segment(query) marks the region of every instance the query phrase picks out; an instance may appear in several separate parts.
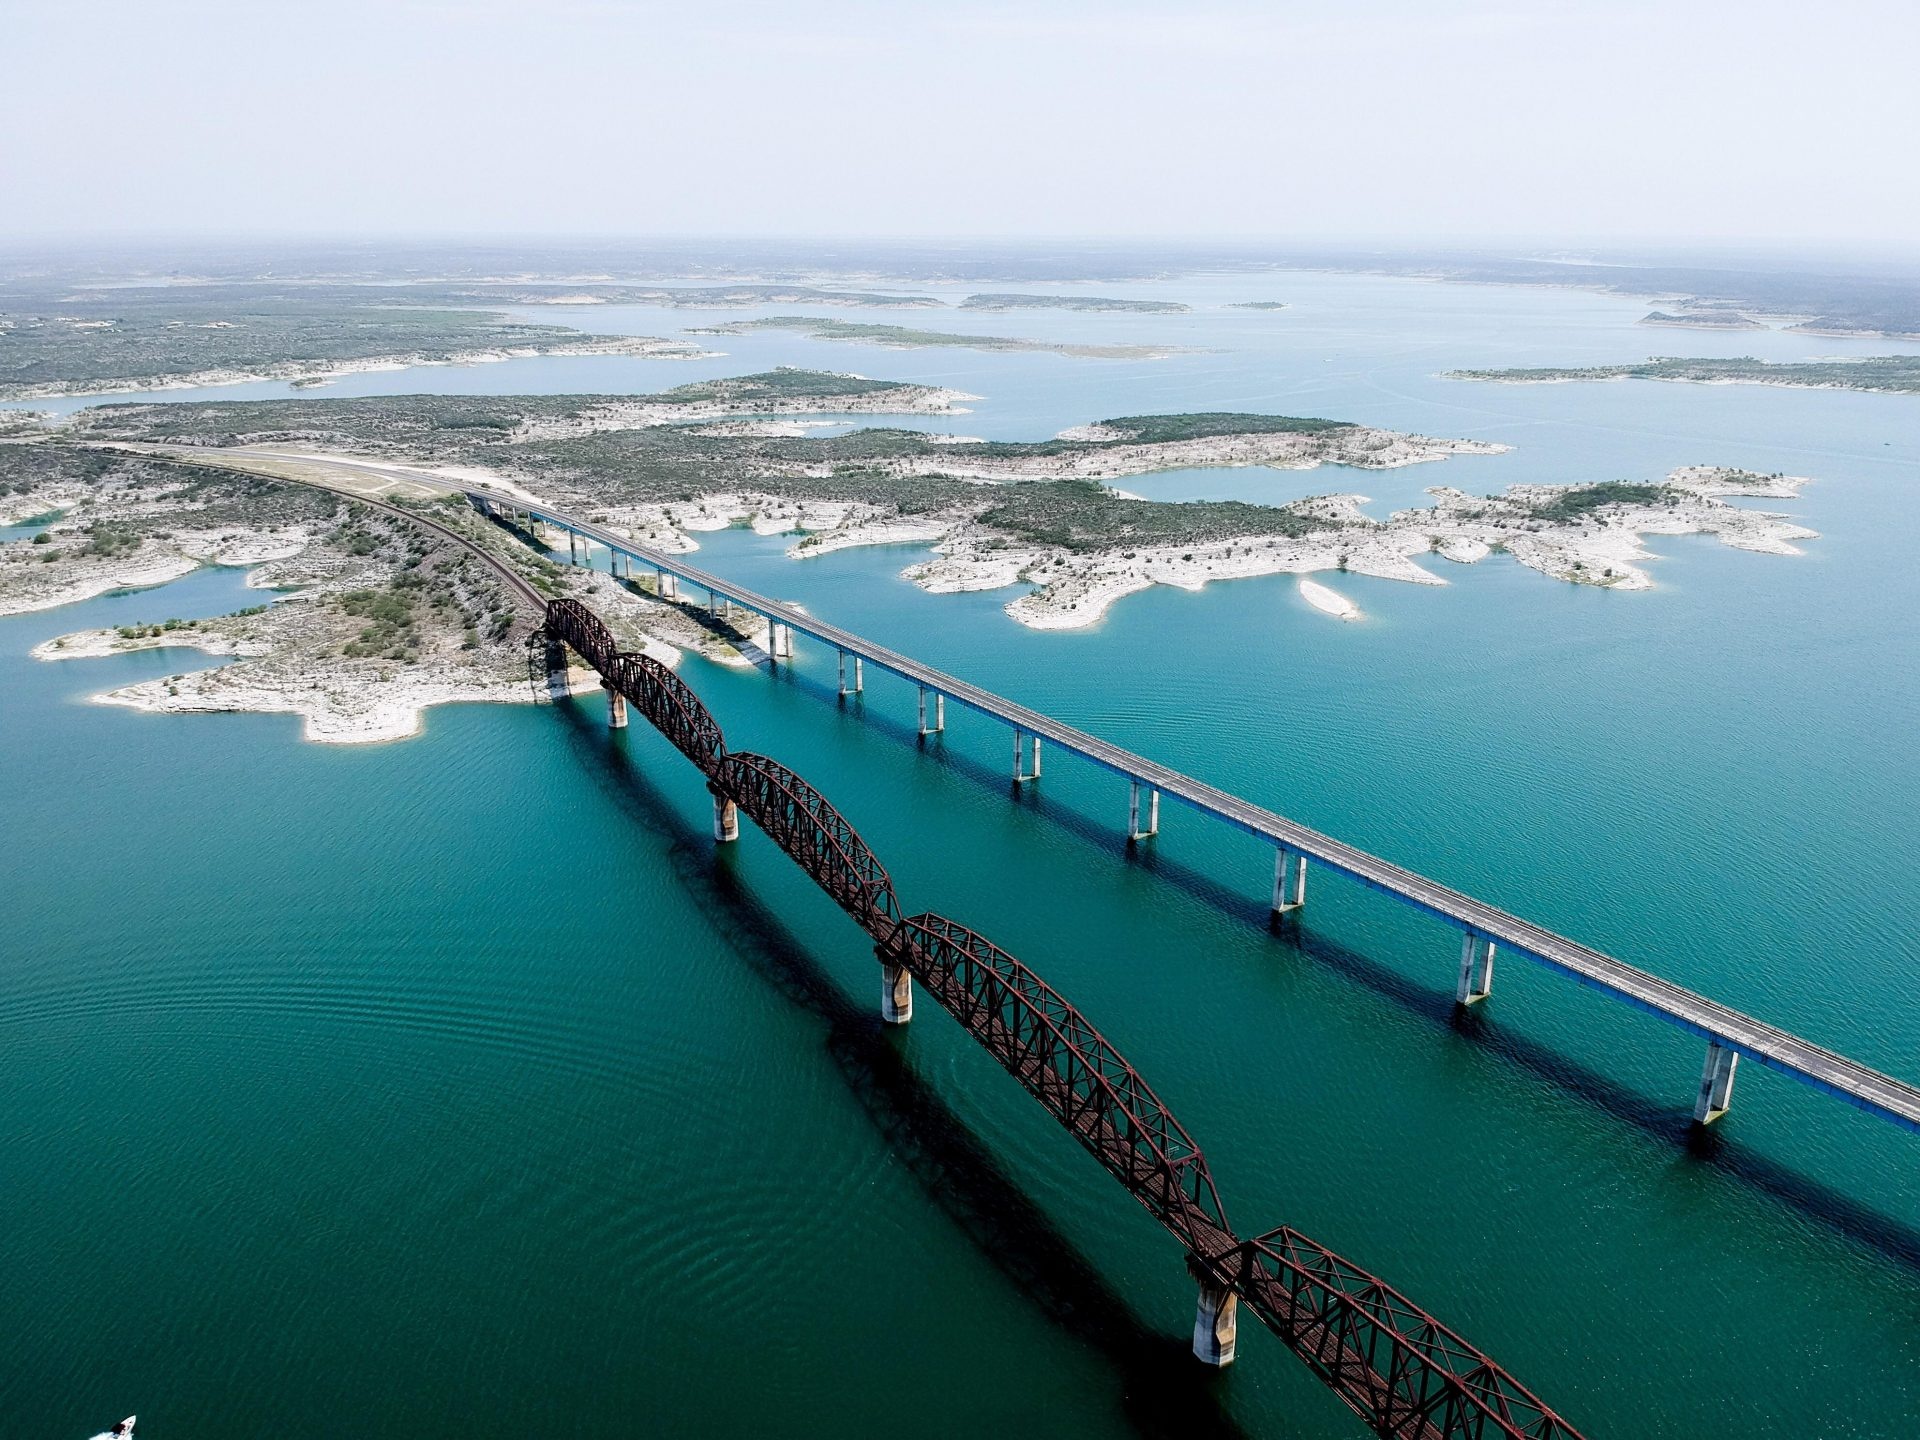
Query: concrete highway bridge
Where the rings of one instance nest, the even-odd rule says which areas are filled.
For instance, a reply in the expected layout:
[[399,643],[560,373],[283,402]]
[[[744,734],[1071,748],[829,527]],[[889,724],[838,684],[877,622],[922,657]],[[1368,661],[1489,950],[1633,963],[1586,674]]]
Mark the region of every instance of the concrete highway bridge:
[[1738,1060],[1745,1058],[1907,1128],[1920,1131],[1920,1088],[1406,869],[1246,800],[768,597],[763,596],[601,526],[554,508],[478,489],[467,491],[470,502],[484,513],[562,536],[578,556],[589,545],[606,548],[615,575],[651,570],[659,596],[675,599],[686,585],[705,592],[710,607],[734,606],[762,617],[768,624],[773,662],[792,660],[794,635],[803,635],[837,652],[842,693],[860,691],[868,665],[918,686],[921,733],[940,730],[948,700],[1001,722],[1012,731],[1012,777],[1017,784],[1039,779],[1044,745],[1052,745],[1112,772],[1128,784],[1128,835],[1143,839],[1157,828],[1163,796],[1267,841],[1275,850],[1271,910],[1285,916],[1304,906],[1309,865],[1357,882],[1454,927],[1462,937],[1456,996],[1461,1005],[1477,1004],[1491,993],[1496,953],[1501,950],[1555,970],[1703,1040],[1706,1054],[1693,1108],[1695,1122],[1708,1125],[1727,1111]]

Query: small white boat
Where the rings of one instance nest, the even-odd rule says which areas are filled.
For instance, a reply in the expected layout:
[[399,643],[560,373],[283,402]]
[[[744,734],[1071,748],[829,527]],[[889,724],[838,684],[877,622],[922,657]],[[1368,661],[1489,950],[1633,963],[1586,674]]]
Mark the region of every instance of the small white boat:
[[104,1432],[92,1438],[94,1440],[129,1440],[133,1437],[137,1416],[129,1416],[124,1419],[109,1432]]

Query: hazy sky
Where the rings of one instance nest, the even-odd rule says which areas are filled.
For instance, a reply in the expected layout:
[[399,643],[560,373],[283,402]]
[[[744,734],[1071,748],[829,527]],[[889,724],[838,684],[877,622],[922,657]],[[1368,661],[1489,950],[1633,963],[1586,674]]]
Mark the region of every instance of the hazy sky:
[[1920,243],[1913,69],[1920,50],[1920,3],[1639,0],[1265,0],[1153,5],[1131,0],[787,0],[243,0],[0,0],[0,234],[17,237],[100,233],[1154,235],[1284,238],[1652,237]]

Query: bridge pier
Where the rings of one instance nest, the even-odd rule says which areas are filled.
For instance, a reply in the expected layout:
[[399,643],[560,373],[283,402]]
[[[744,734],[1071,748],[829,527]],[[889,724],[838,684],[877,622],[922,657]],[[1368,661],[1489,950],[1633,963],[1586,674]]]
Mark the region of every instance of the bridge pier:
[[850,690],[847,680],[847,669],[848,653],[842,649],[839,653],[839,669],[838,692],[841,697],[862,692],[864,685],[864,674],[862,657],[853,656],[853,682]]
[[1204,1364],[1223,1368],[1232,1363],[1236,1354],[1238,1297],[1235,1292],[1218,1287],[1210,1280],[1203,1278],[1200,1282],[1192,1345],[1194,1356]]
[[921,736],[944,731],[944,695],[934,691],[934,724],[929,728],[927,721],[927,703],[929,692],[928,687],[922,685],[919,689],[918,706],[918,731]]
[[793,652],[793,631],[791,625],[769,620],[769,634],[770,652],[775,659],[791,659]]
[[656,569],[656,596],[663,601],[678,601],[678,576],[662,569]]
[[602,685],[606,689],[608,700],[608,724],[610,729],[622,729],[628,727],[628,715],[627,702],[624,696],[608,682],[603,680]]
[[1129,841],[1139,841],[1157,834],[1161,793],[1156,788],[1148,791],[1147,820],[1145,827],[1141,826],[1141,798],[1143,786],[1139,780],[1131,780],[1130,785],[1130,797],[1128,833]]
[[1697,1126],[1709,1125],[1722,1116],[1730,1106],[1731,1092],[1738,1060],[1737,1052],[1717,1041],[1709,1041],[1693,1118]]
[[569,694],[567,649],[564,644],[556,640],[548,639],[544,648],[544,661],[546,669],[548,697],[553,700],[566,699]]
[[1464,1008],[1490,996],[1493,974],[1495,943],[1489,938],[1468,930],[1463,939],[1462,957],[1456,996],[1457,1004]]
[[737,841],[740,833],[737,807],[734,801],[715,791],[714,798],[713,834],[716,842],[725,843]]
[[892,964],[882,960],[883,987],[881,1002],[881,1017],[884,1023],[891,1025],[904,1025],[912,1019],[913,999],[911,974],[904,966]]
[[1277,850],[1271,904],[1271,916],[1276,919],[1303,907],[1306,882],[1307,856],[1303,853],[1282,844]]
[[[1036,735],[1030,737],[1016,726],[1013,733],[1013,781],[1016,785],[1029,781],[1036,781],[1041,778],[1042,769],[1041,738]],[[1031,761],[1027,763],[1026,741],[1031,740]]]

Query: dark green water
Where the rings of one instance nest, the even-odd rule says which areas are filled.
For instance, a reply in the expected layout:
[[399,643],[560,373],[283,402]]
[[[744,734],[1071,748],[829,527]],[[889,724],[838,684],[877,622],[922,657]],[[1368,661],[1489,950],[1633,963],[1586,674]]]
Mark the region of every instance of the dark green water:
[[[205,661],[189,653],[36,665],[31,644],[79,626],[232,609],[251,599],[234,572],[204,572],[165,590],[0,622],[0,897],[10,920],[0,987],[0,1435],[84,1435],[135,1409],[152,1437],[652,1434],[1355,1434],[1351,1417],[1249,1320],[1234,1369],[1208,1377],[1184,1355],[1193,1298],[1173,1244],[929,1003],[905,1034],[880,1032],[877,971],[859,934],[760,836],[716,854],[694,772],[652,734],[607,734],[595,705],[438,710],[421,740],[360,750],[303,745],[287,717],[156,717],[82,703],[86,694]],[[1338,577],[1370,620],[1345,627],[1307,610],[1286,578],[1130,597],[1096,631],[1038,636],[1004,620],[1001,595],[927,597],[895,578],[912,551],[850,552],[797,565],[747,533],[706,537],[704,563],[1911,1079],[1920,1072],[1913,861],[1920,839],[1915,478],[1920,401],[1652,385],[1519,390],[1431,381],[1445,364],[1647,351],[1620,302],[1290,276],[1307,313],[1266,347],[1113,371],[1011,357],[833,350],[838,365],[900,375],[978,366],[972,433],[1037,426],[1218,398],[1510,440],[1515,454],[1374,476],[1268,476],[1294,493],[1352,485],[1400,503],[1426,484],[1649,476],[1681,462],[1742,463],[1821,477],[1792,510],[1824,535],[1793,560],[1668,539],[1646,596],[1565,588],[1504,562],[1444,570],[1446,590]],[[830,657],[804,654],[797,679],[685,666],[735,743],[790,762],[832,796],[889,863],[905,903],[971,922],[1038,967],[1132,1057],[1204,1147],[1238,1229],[1292,1223],[1390,1279],[1498,1357],[1592,1436],[1900,1436],[1920,1422],[1920,1156],[1915,1137],[1750,1066],[1712,1143],[1685,1143],[1699,1050],[1665,1027],[1509,958],[1482,1013],[1451,1024],[1452,933],[1320,876],[1300,946],[1261,929],[1269,860],[1258,847],[1170,805],[1153,845],[1124,857],[1124,786],[1054,753],[1037,793],[1009,795],[1005,733],[954,711],[945,740],[915,745],[913,692],[879,677],[850,709],[834,703]]]

